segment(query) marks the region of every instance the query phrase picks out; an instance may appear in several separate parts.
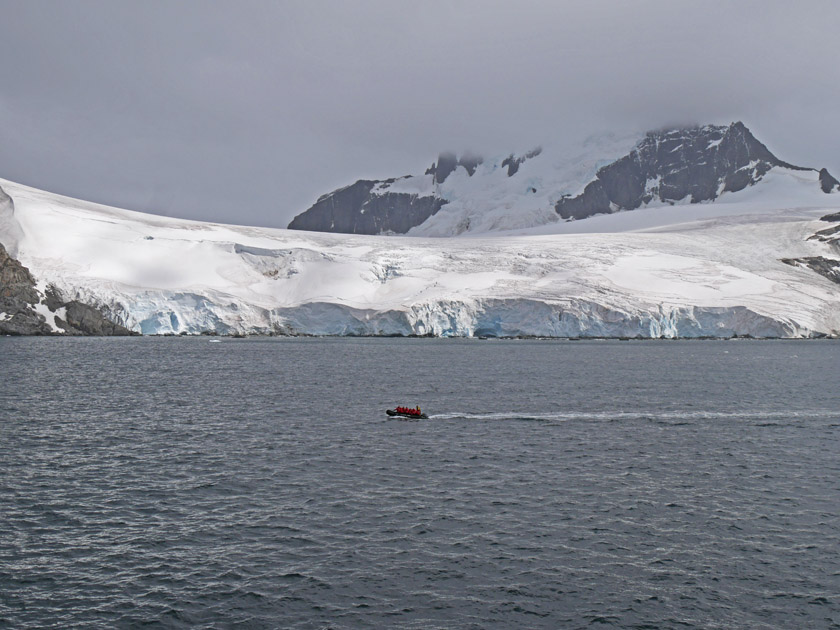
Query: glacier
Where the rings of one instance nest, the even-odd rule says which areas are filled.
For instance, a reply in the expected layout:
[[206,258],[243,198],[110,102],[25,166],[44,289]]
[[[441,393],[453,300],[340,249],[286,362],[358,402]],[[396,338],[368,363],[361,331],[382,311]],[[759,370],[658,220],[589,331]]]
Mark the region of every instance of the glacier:
[[69,198],[0,179],[0,187],[13,203],[0,204],[0,240],[32,273],[41,287],[51,286],[65,301],[75,300],[95,307],[114,322],[143,334],[398,335],[480,337],[648,338],[840,336],[840,285],[804,266],[790,265],[781,260],[816,257],[838,260],[840,253],[836,240],[810,238],[827,225],[819,218],[840,209],[840,195],[820,192],[816,173],[773,168],[759,185],[737,193],[726,193],[713,203],[656,206],[573,221],[526,222],[513,206],[509,217],[495,216],[492,221],[514,229],[468,233],[458,237],[348,235],[207,223],[134,212]]

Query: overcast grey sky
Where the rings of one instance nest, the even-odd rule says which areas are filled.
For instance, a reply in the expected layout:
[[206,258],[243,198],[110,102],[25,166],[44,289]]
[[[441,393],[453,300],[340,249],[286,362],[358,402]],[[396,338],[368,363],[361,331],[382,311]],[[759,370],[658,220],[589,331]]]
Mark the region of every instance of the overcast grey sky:
[[674,0],[599,1],[381,0],[346,2],[111,0],[0,0],[0,177],[81,198],[170,216],[282,227],[323,193],[356,180],[422,172],[442,150],[470,150],[489,155],[525,150],[538,144],[573,143],[592,133],[656,128],[672,124],[743,121],[781,159],[808,166],[824,166],[840,177],[840,38],[840,1],[683,2]]

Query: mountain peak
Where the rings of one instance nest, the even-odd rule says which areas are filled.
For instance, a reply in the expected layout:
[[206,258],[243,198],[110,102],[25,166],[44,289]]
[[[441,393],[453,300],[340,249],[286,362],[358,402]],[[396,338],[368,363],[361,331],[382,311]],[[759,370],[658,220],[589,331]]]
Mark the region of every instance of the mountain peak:
[[799,170],[812,170],[783,163],[739,121],[726,126],[710,125],[671,129],[649,132],[630,154],[600,169],[595,178],[580,195],[562,197],[555,206],[559,215],[566,219],[578,219],[619,210],[633,210],[654,201],[673,203],[687,199],[692,203],[716,200],[723,192],[736,192],[756,183],[772,168],[777,166]]
[[[373,234],[400,233],[435,236],[451,236],[466,232],[487,232],[535,227],[561,219],[582,219],[595,215],[640,208],[652,204],[664,204],[713,202],[725,193],[735,193],[760,182],[772,168],[818,172],[814,169],[796,166],[778,159],[740,120],[727,125],[696,125],[669,127],[649,131],[640,137],[620,138],[605,136],[586,141],[581,155],[567,155],[538,148],[518,156],[513,154],[485,161],[482,157],[468,153],[442,152],[424,175],[379,181],[362,181],[320,197],[314,206],[297,216],[288,226],[293,229]],[[825,171],[818,177],[823,192],[840,191],[840,183]]]

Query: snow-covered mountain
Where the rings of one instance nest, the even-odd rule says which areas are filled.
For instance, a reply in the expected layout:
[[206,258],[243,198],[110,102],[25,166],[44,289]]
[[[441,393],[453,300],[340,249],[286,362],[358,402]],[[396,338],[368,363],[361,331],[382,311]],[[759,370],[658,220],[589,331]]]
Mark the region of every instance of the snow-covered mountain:
[[[669,205],[659,184],[660,203],[645,202],[639,209],[535,226],[534,217],[558,213],[537,203],[505,208],[508,181],[537,189],[521,198],[554,202],[532,167],[543,154],[534,153],[498,166],[502,177],[488,174],[503,202],[486,208],[459,203],[488,233],[458,238],[353,235],[221,225],[150,215],[74,200],[0,179],[0,242],[11,256],[0,256],[0,331],[10,333],[55,331],[63,334],[76,304],[98,311],[110,322],[141,333],[252,333],[275,334],[612,337],[775,337],[840,336],[840,193],[824,194],[819,172],[773,166],[761,175],[761,184],[719,194],[716,202]],[[473,180],[462,160],[444,177],[440,160],[426,181],[444,191],[449,184],[463,192]],[[587,176],[602,172],[597,160],[568,160],[566,173],[577,172],[578,191],[568,186],[570,196],[586,192]],[[389,183],[392,193],[401,194],[420,179]],[[449,227],[443,217],[457,203],[453,199],[433,215]],[[478,178],[488,163],[475,163],[472,178]],[[22,325],[26,318],[39,324],[38,331]],[[490,232],[502,226],[516,230]]]
[[[404,233],[420,236],[449,236],[528,228],[555,222],[653,206],[712,202],[759,183],[772,170],[818,172],[814,169],[795,166],[778,159],[739,121],[728,126],[711,125],[649,132],[640,139],[637,135],[618,138],[608,136],[592,139],[578,152],[569,153],[539,148],[520,156],[510,155],[488,160],[469,154],[460,158],[446,152],[423,174],[379,181],[364,180],[320,197],[313,206],[293,219],[290,229],[363,234]],[[815,184],[825,192],[837,189],[839,183],[824,169]]]

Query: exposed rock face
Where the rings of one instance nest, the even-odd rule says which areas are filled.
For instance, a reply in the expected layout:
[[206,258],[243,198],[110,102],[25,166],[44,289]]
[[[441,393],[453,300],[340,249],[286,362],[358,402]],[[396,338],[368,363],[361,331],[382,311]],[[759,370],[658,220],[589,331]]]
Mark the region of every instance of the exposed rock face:
[[795,259],[785,258],[780,260],[785,263],[794,266],[803,266],[821,275],[840,285],[840,260],[830,259],[820,256],[808,257]]
[[[35,280],[29,270],[9,255],[5,248],[0,243],[0,334],[17,335],[48,335],[57,334],[80,335],[131,335],[135,333],[106,319],[97,309],[74,300],[66,302],[50,287],[43,296],[37,289]],[[50,325],[46,320],[45,313],[52,317],[54,325]]]
[[436,164],[433,163],[431,167],[427,169],[426,174],[434,175],[434,179],[435,183],[443,183],[452,172],[457,168],[458,164],[457,156],[451,152],[444,152],[439,154],[438,160]]
[[814,240],[827,243],[840,255],[840,213],[834,213],[821,217],[820,221],[839,223],[837,225],[818,231],[813,235],[808,238],[808,240]]
[[[836,246],[840,238],[840,225],[837,225],[830,228],[818,231],[807,240],[815,240],[829,243]],[[836,220],[840,221],[840,217]]]
[[[798,258],[784,258],[780,261],[792,266],[807,268],[823,276],[836,283],[840,284],[840,260],[827,258],[823,256],[813,256]],[[834,252],[840,255],[840,224],[818,231],[807,239],[828,243]],[[821,217],[820,221],[840,223],[840,213],[834,213]]]
[[310,209],[295,217],[289,225],[289,229],[356,234],[404,233],[437,212],[445,202],[442,198],[430,195],[422,196],[415,194],[391,192],[377,193],[372,192],[376,185],[394,183],[394,179],[383,182],[361,180],[352,185],[322,196]]
[[444,183],[450,174],[455,171],[458,166],[463,166],[471,177],[474,174],[478,166],[483,163],[483,157],[466,152],[459,160],[454,152],[443,152],[439,154],[437,163],[433,163],[425,172],[426,175],[434,175],[434,183],[438,184]]
[[35,305],[40,302],[40,297],[35,287],[35,280],[27,268],[23,266],[16,260],[10,257],[4,247],[0,243],[0,334],[27,335],[50,334],[52,330],[43,317],[34,310]]
[[527,160],[538,156],[542,151],[542,147],[537,147],[537,148],[527,153],[523,156],[516,157],[512,154],[502,161],[502,167],[507,167],[507,175],[510,177],[517,173],[521,164]]
[[45,302],[50,311],[61,313],[63,308],[64,316],[56,315],[55,320],[57,326],[63,329],[69,334],[80,334],[96,336],[122,336],[139,334],[133,332],[128,329],[105,318],[101,312],[93,307],[75,300],[65,302],[51,286],[46,289]]
[[828,193],[836,191],[840,191],[840,182],[828,173],[827,169],[823,168],[819,172],[819,179],[822,191]]
[[444,152],[439,155],[438,160],[425,171],[425,175],[431,175],[435,190],[426,194],[416,194],[388,190],[389,186],[405,178],[394,178],[380,181],[360,180],[349,186],[321,196],[312,207],[295,217],[288,225],[289,229],[357,234],[405,233],[439,211],[448,202],[437,191],[437,186],[443,183],[459,167],[463,167],[471,178],[484,158],[471,154],[465,154],[458,158],[454,153]]
[[471,154],[466,154],[461,157],[459,161],[459,165],[464,167],[468,173],[471,178],[474,175],[476,170],[479,165],[483,163],[483,159],[479,156]]
[[800,170],[811,170],[791,165],[779,160],[738,121],[729,126],[708,126],[674,130],[650,132],[630,154],[600,169],[595,179],[587,185],[582,193],[574,197],[565,197],[556,202],[555,209],[562,218],[583,218],[597,214],[634,209],[652,201],[675,202],[689,197],[692,203],[714,200],[723,192],[736,192],[759,181],[773,166],[780,166]]

